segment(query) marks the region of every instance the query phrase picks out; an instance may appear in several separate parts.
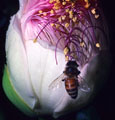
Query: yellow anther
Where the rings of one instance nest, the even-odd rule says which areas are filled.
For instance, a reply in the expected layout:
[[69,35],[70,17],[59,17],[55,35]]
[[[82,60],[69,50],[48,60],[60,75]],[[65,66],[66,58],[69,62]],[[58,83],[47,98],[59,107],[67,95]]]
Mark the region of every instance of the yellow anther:
[[64,10],[67,12],[69,12],[69,9]]
[[59,10],[61,8],[59,7],[55,6],[57,7],[53,7],[55,10]]
[[63,3],[62,1],[62,5],[66,5],[66,4],[65,0]]
[[56,25],[57,30],[60,26],[59,24],[56,24]]
[[86,3],[84,7],[87,8],[89,8],[90,5],[89,0],[84,0]]
[[50,0],[49,3],[53,3],[54,1],[55,0]]
[[90,3],[87,2],[84,7],[87,8],[91,7],[90,6]]
[[84,47],[85,43],[84,45],[84,42],[81,42],[80,45],[82,47]]
[[65,47],[64,50],[65,60],[68,61],[69,59],[68,55],[67,55],[70,50],[68,47]]
[[77,21],[77,17],[75,17],[72,19],[74,23],[75,22]]
[[62,21],[61,17],[59,17],[58,20],[60,23]]
[[73,14],[73,11],[71,10],[70,9],[69,14]]
[[95,18],[98,19],[99,17],[98,13],[96,16],[95,14]]
[[71,0],[66,0],[64,1],[69,2]]
[[100,46],[100,44],[98,43],[96,43],[96,47],[99,48]]
[[44,12],[43,15],[46,16],[48,14]]
[[65,20],[66,16],[65,14],[63,17],[62,15],[62,20]]
[[72,7],[76,6],[75,5],[75,3],[71,3]]
[[64,55],[67,55],[70,50],[68,47],[65,47],[64,50]]
[[55,24],[53,23],[49,24],[53,27]]
[[86,3],[90,1],[88,0],[84,0]]
[[65,26],[66,28],[69,27],[69,23],[65,23]]
[[54,5],[53,9],[57,9],[56,10],[60,9],[60,3],[54,3]]
[[38,11],[40,14],[44,12],[41,10]]
[[96,9],[94,8],[91,10],[92,14],[96,14]]
[[37,38],[36,37],[33,41],[35,44],[37,42]]
[[72,19],[73,18],[73,14],[70,14],[69,17],[70,18]]
[[69,56],[65,56],[65,61],[69,61]]
[[60,0],[54,0],[58,3],[60,3]]
[[69,11],[69,18],[73,18],[73,11],[71,11],[73,10]]
[[51,10],[50,13],[53,14],[54,14],[54,10]]

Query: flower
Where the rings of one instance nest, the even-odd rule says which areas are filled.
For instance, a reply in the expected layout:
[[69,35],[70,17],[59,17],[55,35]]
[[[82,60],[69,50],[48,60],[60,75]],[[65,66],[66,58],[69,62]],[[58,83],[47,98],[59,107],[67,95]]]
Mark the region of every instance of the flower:
[[[101,85],[105,80],[107,75],[108,75],[109,65],[110,64],[109,59],[108,32],[105,20],[96,0],[92,0],[91,2],[87,0],[78,0],[76,1],[66,0],[62,2],[61,0],[20,0],[20,9],[11,19],[6,38],[6,54],[7,64],[5,68],[3,79],[3,87],[6,94],[11,101],[22,111],[26,114],[31,115],[51,115],[54,117],[58,117],[74,110],[78,110],[90,102],[94,95],[99,89]],[[80,71],[78,78],[74,76],[80,87],[78,85],[78,94],[76,99],[72,99],[66,90],[61,77],[58,83],[58,81],[54,83],[54,82],[63,72],[69,61],[75,61],[78,66],[78,71]],[[49,88],[51,87],[53,83],[53,87]]]

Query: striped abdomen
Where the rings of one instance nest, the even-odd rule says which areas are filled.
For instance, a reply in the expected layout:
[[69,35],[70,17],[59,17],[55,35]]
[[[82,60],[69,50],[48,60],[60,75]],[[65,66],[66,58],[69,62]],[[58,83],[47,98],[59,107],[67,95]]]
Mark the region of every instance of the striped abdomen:
[[74,78],[67,78],[65,81],[65,87],[68,94],[74,99],[77,97],[78,93],[78,87],[77,80]]

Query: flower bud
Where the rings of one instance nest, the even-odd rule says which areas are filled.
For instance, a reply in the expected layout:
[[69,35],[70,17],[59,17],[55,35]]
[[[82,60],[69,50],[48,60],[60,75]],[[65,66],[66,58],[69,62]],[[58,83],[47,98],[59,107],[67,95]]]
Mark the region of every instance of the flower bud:
[[89,103],[95,95],[96,92],[100,89],[106,78],[108,74],[110,61],[109,51],[108,36],[108,31],[104,16],[102,12],[99,8],[97,1],[93,0],[91,2],[87,0],[85,1],[81,0],[73,1],[69,0],[64,3],[60,0],[59,1],[43,0],[19,0],[20,4],[20,9],[11,19],[6,38],[6,57],[7,63],[5,67],[3,79],[3,87],[6,94],[13,104],[26,114],[31,116],[38,115],[50,115],[56,118],[60,116],[68,113],[72,111],[78,110]]

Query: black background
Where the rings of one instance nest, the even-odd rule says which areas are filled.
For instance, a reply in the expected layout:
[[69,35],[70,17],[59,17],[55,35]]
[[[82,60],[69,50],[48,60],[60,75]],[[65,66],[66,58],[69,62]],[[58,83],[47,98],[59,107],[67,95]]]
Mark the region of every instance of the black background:
[[[102,120],[108,120],[115,119],[115,101],[114,97],[115,91],[115,54],[115,42],[114,38],[115,32],[115,11],[115,7],[114,0],[109,0],[111,1],[105,0],[100,0],[102,5],[103,10],[109,27],[110,35],[110,50],[112,58],[112,63],[110,75],[107,83],[104,87],[99,93],[91,104],[92,105],[94,106],[98,113],[101,119]],[[5,36],[6,32],[9,22],[10,16],[17,12],[18,8],[18,0],[1,0],[0,3],[0,110],[3,114],[5,116],[5,120],[10,120],[8,119],[15,120],[32,120],[35,118],[31,118],[27,116],[22,113],[10,103],[6,96],[5,95],[2,88],[2,79],[3,69],[5,62],[5,41]],[[72,113],[70,118],[67,119],[72,119],[73,114]]]

